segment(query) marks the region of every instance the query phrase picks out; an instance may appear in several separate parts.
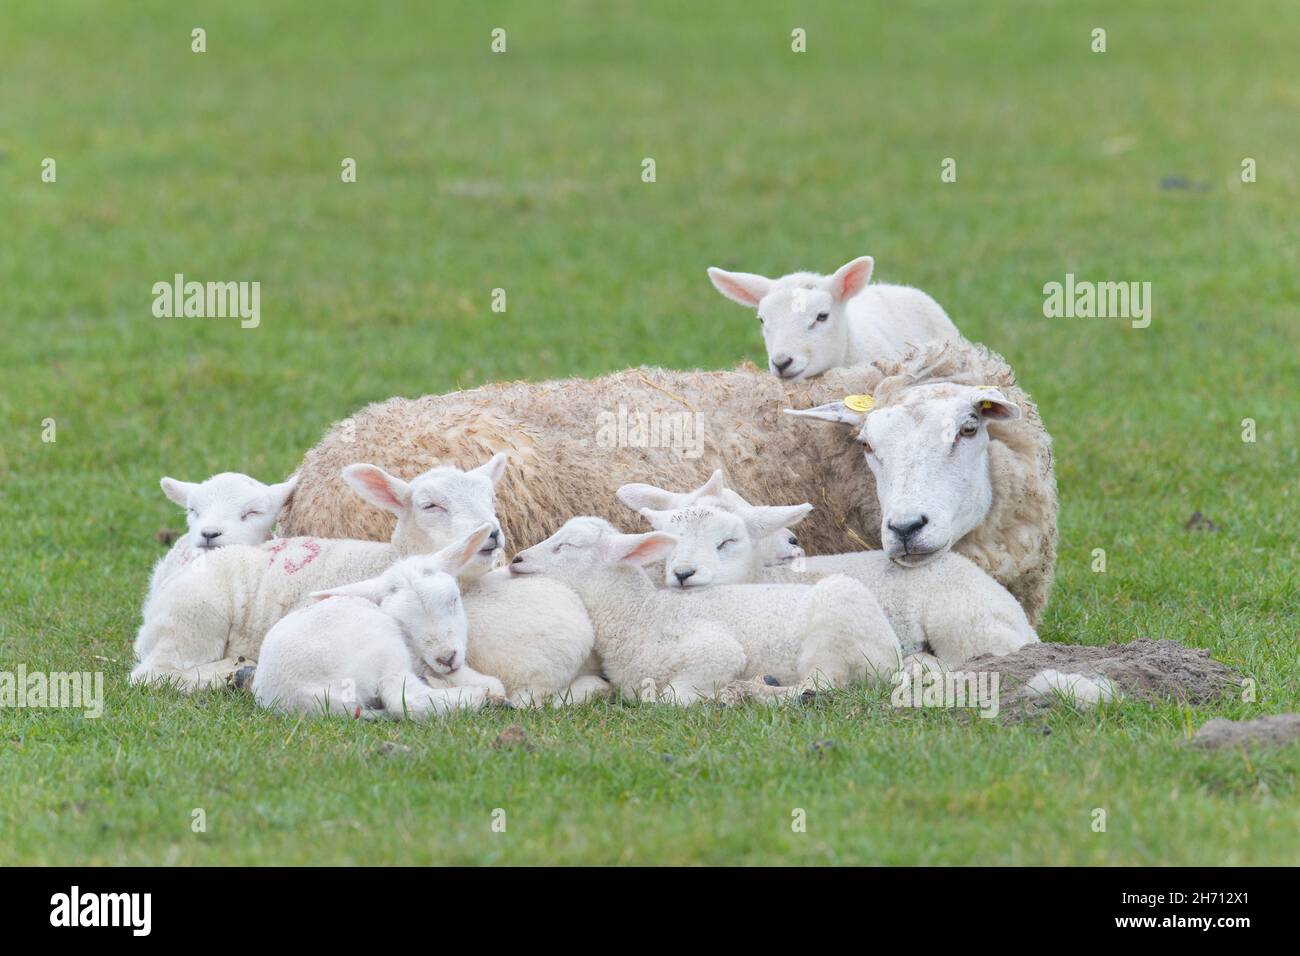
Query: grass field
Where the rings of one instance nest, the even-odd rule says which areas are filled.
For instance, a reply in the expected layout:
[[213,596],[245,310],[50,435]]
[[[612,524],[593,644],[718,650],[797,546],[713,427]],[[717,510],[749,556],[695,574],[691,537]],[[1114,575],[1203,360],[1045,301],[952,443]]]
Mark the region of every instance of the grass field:
[[[1300,12],[1293,3],[639,3],[109,3],[9,0],[0,11],[0,670],[104,670],[105,714],[0,709],[0,863],[788,863],[1293,864],[1300,861],[1300,748],[1202,755],[1182,743],[1204,719],[1300,710],[1300,518],[1299,154]],[[708,264],[768,273],[833,267],[863,252],[876,256],[878,278],[929,290],[967,334],[1006,355],[1053,432],[1062,505],[1060,567],[1042,638],[1087,643],[1170,637],[1204,649],[1258,681],[1258,700],[1197,708],[1132,702],[1022,725],[893,711],[882,693],[849,690],[788,711],[595,706],[561,713],[490,712],[433,726],[298,721],[259,714],[247,697],[128,688],[131,645],[159,528],[182,525],[157,480],[240,469],[270,481],[288,473],[328,424],[373,399],[444,391],[498,379],[589,375],[640,363],[720,369],[763,354],[754,317],[720,298],[703,275]],[[261,324],[153,317],[151,285],[181,271],[189,278],[261,281]],[[1065,277],[1152,282],[1153,323],[1044,317],[1042,287]],[[492,747],[508,724],[524,726],[533,749]],[[488,51],[493,27],[507,29],[508,53]],[[808,53],[790,52],[792,28],[807,30]],[[193,27],[207,29],[207,53],[189,51]],[[340,182],[342,158],[357,159],[358,182]],[[1092,28],[1107,29],[1107,52],[1090,52]],[[957,160],[957,182],[940,182],[943,158]],[[1199,509],[1219,530],[1184,529]],[[509,295],[504,316],[488,308],[496,287]],[[57,183],[41,182],[43,158],[57,160]],[[1257,161],[1257,182],[1241,182],[1244,158]],[[655,159],[657,182],[641,181],[643,158]],[[1093,549],[1106,550],[1107,572],[1091,571]],[[1093,809],[1107,810],[1107,832],[1092,831]]]

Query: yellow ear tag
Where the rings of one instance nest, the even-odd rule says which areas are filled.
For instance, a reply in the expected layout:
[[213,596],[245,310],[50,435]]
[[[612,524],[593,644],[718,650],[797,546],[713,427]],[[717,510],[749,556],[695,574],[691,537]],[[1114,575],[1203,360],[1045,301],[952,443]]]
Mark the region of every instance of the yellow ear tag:
[[987,410],[991,408],[993,404],[991,401],[985,400],[981,402],[981,407],[983,410]]
[[842,400],[845,407],[853,411],[861,413],[869,412],[874,406],[874,399],[869,395],[849,395]]

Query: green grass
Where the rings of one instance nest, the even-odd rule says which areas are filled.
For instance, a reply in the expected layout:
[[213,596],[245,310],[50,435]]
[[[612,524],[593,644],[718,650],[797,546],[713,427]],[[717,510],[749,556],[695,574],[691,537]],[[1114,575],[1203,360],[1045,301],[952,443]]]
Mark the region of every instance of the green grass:
[[[544,862],[769,863],[1295,863],[1300,850],[1299,749],[1200,755],[1181,743],[1204,719],[1300,710],[1297,575],[1300,494],[1297,72],[1300,14],[1293,3],[780,4],[776,3],[104,3],[9,0],[0,16],[0,540],[0,668],[105,670],[106,715],[0,710],[0,863]],[[1208,650],[1259,682],[1258,700],[1190,709],[1132,703],[1020,725],[893,711],[879,694],[846,690],[807,708],[726,712],[604,705],[555,714],[487,713],[434,726],[301,722],[259,714],[246,698],[129,688],[124,681],[158,528],[181,522],[156,480],[240,469],[270,480],[288,473],[327,425],[367,401],[504,379],[595,374],[639,363],[720,368],[763,355],[754,319],[711,291],[703,267],[828,270],[866,251],[881,277],[925,287],[968,334],[1007,355],[1054,435],[1062,506],[1058,578],[1042,637],[1088,643],[1171,637]],[[150,286],[178,271],[191,278],[262,281],[262,324],[152,317]],[[1154,323],[1141,331],[1120,320],[1043,318],[1042,286],[1065,276],[1153,283]],[[495,734],[512,722],[528,730],[534,749],[493,749]],[[489,31],[507,28],[509,53],[489,53]],[[188,52],[192,27],[207,28],[208,53]],[[808,30],[808,54],[788,51],[793,26]],[[339,182],[342,157],[358,159],[359,182]],[[1108,53],[1089,52],[1094,26],[1108,29]],[[507,289],[509,312],[489,311],[492,288]],[[1221,530],[1183,530],[1198,509]],[[940,161],[957,159],[958,182],[940,183]],[[1242,157],[1258,161],[1258,182],[1240,182]],[[57,159],[57,184],[39,181],[45,156]],[[1108,810],[1107,833],[1092,832],[1093,808]],[[1106,549],[1107,573],[1091,572],[1092,549]],[[658,182],[640,181],[645,156],[656,159]],[[41,442],[43,419],[57,420],[57,443]],[[791,832],[793,809],[807,811],[807,833]],[[207,833],[191,832],[193,809],[206,810]],[[1258,441],[1242,442],[1242,419],[1257,422]],[[506,810],[506,832],[491,832],[494,808]],[[1161,189],[1168,175],[1204,188]]]

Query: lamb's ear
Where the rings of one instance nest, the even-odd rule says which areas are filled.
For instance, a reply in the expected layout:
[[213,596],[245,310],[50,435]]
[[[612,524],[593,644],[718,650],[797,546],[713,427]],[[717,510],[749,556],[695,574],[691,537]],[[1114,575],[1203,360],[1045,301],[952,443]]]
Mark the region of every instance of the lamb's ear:
[[491,523],[484,523],[462,540],[436,553],[436,557],[448,573],[454,576],[460,573],[476,556],[483,548],[493,529]]
[[804,410],[785,409],[784,412],[789,415],[826,421],[849,425],[856,429],[861,428],[867,413],[855,411],[847,407],[843,401],[835,401],[830,403]]
[[268,486],[268,491],[275,511],[282,509],[297,486],[299,479],[299,474],[295,473],[283,482]]
[[617,535],[610,545],[610,557],[614,562],[636,565],[643,565],[668,557],[677,546],[678,540],[673,535],[658,531],[654,531],[645,534]]
[[615,494],[619,501],[629,508],[638,512],[644,508],[660,510],[670,510],[680,505],[685,496],[664,490],[652,485],[640,483],[632,483],[621,486]]
[[659,529],[663,525],[667,524],[675,512],[671,510],[657,510],[649,508],[641,508],[638,513],[649,522],[653,528]]
[[704,484],[691,493],[690,497],[697,500],[708,497],[721,497],[725,488],[722,470],[717,468]]
[[746,511],[739,514],[753,536],[760,537],[773,533],[780,529],[793,527],[805,518],[814,508],[813,504],[807,503],[793,506],[752,506]]
[[498,484],[503,476],[508,463],[508,457],[504,452],[496,454],[487,462],[471,470],[470,474],[482,475],[488,478],[494,486]]
[[761,299],[771,290],[772,280],[762,275],[738,272],[730,272],[709,266],[708,275],[716,289],[728,298],[738,303],[756,309]]
[[864,289],[869,282],[873,269],[873,259],[869,256],[863,256],[855,259],[841,267],[830,277],[829,284],[830,292],[835,300],[842,301],[853,297]]
[[976,411],[982,418],[1001,421],[1016,421],[1021,419],[1022,411],[1019,405],[1006,398],[999,390],[991,388],[981,390],[976,394],[975,407]]
[[380,576],[352,584],[309,593],[309,599],[318,601],[337,596],[347,596],[358,597],[379,605],[384,593]]
[[357,463],[343,468],[341,475],[344,481],[365,500],[381,508],[400,515],[410,506],[410,485],[373,464]]
[[168,499],[183,508],[187,507],[188,494],[199,485],[193,483],[181,481],[168,477],[163,477],[160,482],[160,486]]

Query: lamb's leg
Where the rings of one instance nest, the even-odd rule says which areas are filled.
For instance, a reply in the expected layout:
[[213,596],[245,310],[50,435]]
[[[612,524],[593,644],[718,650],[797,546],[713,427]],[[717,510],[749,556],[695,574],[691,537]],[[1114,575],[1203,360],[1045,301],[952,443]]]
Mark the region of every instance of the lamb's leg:
[[482,686],[433,688],[422,682],[416,674],[409,671],[390,675],[379,682],[379,692],[385,710],[395,716],[407,716],[413,719],[425,719],[431,716],[441,716],[458,709],[473,710],[481,708],[488,698],[488,690]]
[[227,667],[226,648],[231,626],[229,603],[225,588],[215,575],[203,575],[197,566],[184,575],[169,579],[148,602],[135,643],[137,663],[130,676],[130,683],[168,683],[186,691],[221,685],[233,670]]
[[479,672],[465,664],[450,674],[437,674],[438,681],[454,687],[480,687],[485,689],[490,697],[505,698],[505,689],[502,683],[498,678]]
[[801,691],[813,691],[846,685],[864,678],[877,681],[888,680],[898,669],[902,655],[898,639],[875,596],[859,582],[837,575],[818,582],[808,595],[803,624],[799,632],[803,637],[798,664]]
[[1006,655],[1038,640],[1022,610],[1008,594],[995,592],[990,589],[985,593],[965,594],[962,600],[941,600],[938,596],[926,604],[922,617],[926,640],[937,657],[948,667],[958,666],[971,657],[982,654]]
[[581,675],[574,680],[565,691],[552,696],[551,702],[552,706],[557,707],[582,704],[592,699],[608,697],[612,689],[608,682],[596,675]]
[[731,636],[724,627],[714,622],[701,621],[694,625],[681,640],[673,643],[659,670],[668,677],[658,681],[658,700],[686,706],[703,699],[713,699],[725,687],[743,674],[746,666],[746,656],[742,645]]

